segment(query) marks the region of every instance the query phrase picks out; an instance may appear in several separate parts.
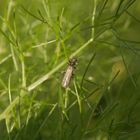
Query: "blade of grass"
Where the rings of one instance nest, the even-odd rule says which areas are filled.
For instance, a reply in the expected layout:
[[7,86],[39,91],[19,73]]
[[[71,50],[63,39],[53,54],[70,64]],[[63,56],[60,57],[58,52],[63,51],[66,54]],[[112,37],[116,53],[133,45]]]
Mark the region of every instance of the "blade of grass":
[[0,31],[4,37],[8,40],[8,42],[15,46],[15,44],[8,36],[0,27]]
[[67,108],[68,102],[68,89],[66,89],[65,91],[64,98],[64,102],[65,100],[64,104],[65,110]]
[[121,0],[117,8],[116,12],[114,16],[116,17],[118,15],[119,11],[121,8],[121,6],[125,0]]
[[48,0],[43,0],[42,4],[45,11],[46,16],[47,14],[47,19],[48,19],[51,24],[52,22],[50,12],[50,10],[49,5],[50,7],[49,2]]
[[96,53],[94,53],[89,62],[87,66],[86,67],[85,71],[82,77],[81,84],[81,89],[83,86],[84,79],[89,68],[96,55]]
[[45,120],[44,120],[39,128],[35,134],[34,138],[32,139],[36,139],[36,138],[41,130],[44,126],[52,114],[56,108],[58,104],[57,103],[55,104],[54,105],[48,114],[48,116],[46,116]]
[[11,53],[14,66],[15,66],[15,70],[18,71],[19,69],[18,62],[17,64],[17,59],[15,55],[14,49],[11,43],[10,45]]
[[3,89],[7,90],[7,86],[6,85],[2,79],[0,79],[0,84],[5,88]]
[[136,83],[133,77],[130,72],[126,63],[123,55],[121,51],[121,56],[125,67],[128,74],[131,80],[133,85],[134,85],[135,89],[137,87]]
[[[92,20],[91,18],[92,25],[95,25],[96,12],[97,4],[97,0],[94,0],[94,6],[92,16]],[[95,34],[95,28],[92,28],[91,34],[91,38],[94,38]]]
[[77,87],[75,80],[74,79],[74,84],[75,92],[77,97],[77,101],[79,106],[79,110],[81,114],[82,112],[82,108],[81,101],[80,97],[81,98],[78,92]]
[[41,47],[45,45],[51,44],[57,41],[56,39],[49,41],[42,43],[41,43],[37,45],[32,46],[31,48],[36,48]]
[[10,54],[8,55],[0,61],[0,66],[2,64],[10,58],[13,56]]
[[48,20],[45,20],[41,18],[38,17],[29,11],[23,6],[21,6],[22,9],[31,16],[40,21],[44,23],[47,23],[49,25],[47,21]]
[[68,89],[66,89],[64,94],[62,94],[62,89],[60,86],[59,91],[59,103],[62,113],[65,117],[68,122],[69,120],[69,118],[66,111],[67,106],[68,102]]
[[136,21],[139,23],[140,23],[140,20],[138,19],[127,10],[126,9],[126,13]]
[[9,100],[10,105],[12,101],[11,90],[11,75],[9,75],[8,82],[8,88]]
[[117,77],[119,75],[120,71],[119,69],[114,76],[109,83],[109,85],[111,85]]
[[[134,49],[136,48],[133,48],[125,42],[127,42],[127,40],[125,40],[121,38],[120,38],[118,33],[114,27],[112,27],[112,32],[116,38],[119,42],[119,48],[121,43],[121,46],[123,46],[130,50],[131,51],[135,54],[140,57],[140,56],[136,50]],[[134,43],[134,41],[131,41],[132,42]],[[137,43],[138,43],[138,42],[137,41]],[[130,41],[129,41],[129,42],[130,42]]]
[[108,0],[104,0],[101,10],[99,12],[98,16],[101,16],[108,2]]
[[120,15],[122,15],[122,13],[123,13],[134,4],[136,0],[130,0],[125,6],[123,10],[121,11]]
[[22,87],[25,88],[26,88],[26,78],[25,67],[24,58],[22,56],[21,62],[21,66],[22,78]]

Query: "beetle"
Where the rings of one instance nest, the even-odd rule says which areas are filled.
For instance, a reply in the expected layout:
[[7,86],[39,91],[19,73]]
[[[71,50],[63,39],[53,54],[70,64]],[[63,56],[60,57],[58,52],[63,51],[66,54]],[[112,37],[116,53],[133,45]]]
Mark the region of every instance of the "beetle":
[[69,86],[73,73],[74,69],[76,68],[77,60],[76,58],[73,58],[69,60],[68,66],[65,72],[64,76],[62,80],[62,86],[63,88],[67,88]]

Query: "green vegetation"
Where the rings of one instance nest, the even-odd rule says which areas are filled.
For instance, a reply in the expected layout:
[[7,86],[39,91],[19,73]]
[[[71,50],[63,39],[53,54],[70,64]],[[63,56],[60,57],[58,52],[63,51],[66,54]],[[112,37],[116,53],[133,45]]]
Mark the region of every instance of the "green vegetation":
[[[0,3],[0,140],[140,140],[140,46],[140,1],[132,0],[25,0],[1,0]],[[63,76],[62,72],[66,70],[68,60],[73,57],[78,59],[78,63],[71,81],[69,88],[63,89],[61,85]]]

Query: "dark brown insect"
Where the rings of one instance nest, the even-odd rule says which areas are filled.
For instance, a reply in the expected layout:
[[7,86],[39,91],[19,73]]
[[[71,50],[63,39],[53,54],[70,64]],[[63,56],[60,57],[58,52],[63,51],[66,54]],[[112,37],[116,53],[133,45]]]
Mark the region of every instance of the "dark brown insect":
[[66,71],[62,81],[62,86],[63,88],[67,88],[68,87],[72,77],[74,69],[75,69],[77,63],[77,59],[75,58],[73,58],[69,60],[69,64]]

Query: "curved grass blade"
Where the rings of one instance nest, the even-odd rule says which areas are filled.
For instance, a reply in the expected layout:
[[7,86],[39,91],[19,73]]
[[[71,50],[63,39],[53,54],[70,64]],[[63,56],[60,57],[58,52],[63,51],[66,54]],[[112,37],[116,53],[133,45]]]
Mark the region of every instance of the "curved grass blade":
[[85,76],[86,76],[86,72],[87,73],[90,66],[96,55],[96,53],[94,53],[90,60],[88,64],[82,77],[81,84],[81,89],[82,89]]

